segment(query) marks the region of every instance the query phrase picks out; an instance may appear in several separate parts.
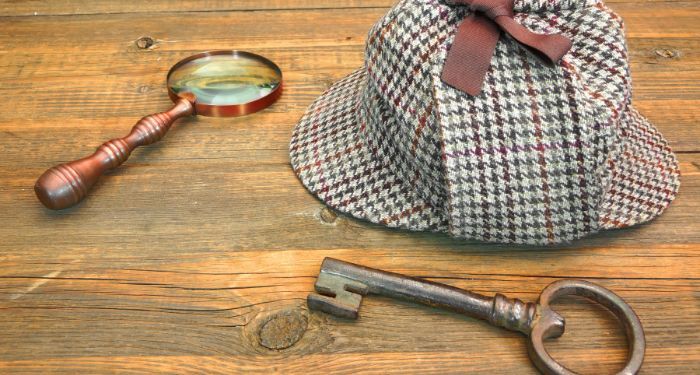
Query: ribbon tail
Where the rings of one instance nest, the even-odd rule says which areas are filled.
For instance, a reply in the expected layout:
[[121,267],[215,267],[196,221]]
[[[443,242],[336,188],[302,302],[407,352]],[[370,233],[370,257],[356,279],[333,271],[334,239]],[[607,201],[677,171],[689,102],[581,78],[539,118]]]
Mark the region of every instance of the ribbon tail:
[[454,41],[448,53],[442,72],[442,80],[447,84],[455,88],[475,96],[480,94],[485,77],[490,67],[493,54],[500,35],[500,31],[495,23],[484,17],[476,15],[470,15],[462,21],[455,36]]
[[495,21],[500,27],[520,43],[528,47],[541,57],[553,64],[557,63],[572,47],[572,43],[570,39],[560,34],[539,34],[533,32],[510,17],[498,17]]

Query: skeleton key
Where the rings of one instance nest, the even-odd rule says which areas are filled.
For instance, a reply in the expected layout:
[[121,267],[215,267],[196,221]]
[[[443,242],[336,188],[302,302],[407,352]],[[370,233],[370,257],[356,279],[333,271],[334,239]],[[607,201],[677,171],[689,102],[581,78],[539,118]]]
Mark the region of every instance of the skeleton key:
[[531,359],[538,369],[545,374],[576,374],[554,360],[547,352],[544,346],[544,340],[561,336],[564,332],[565,319],[549,307],[552,300],[565,295],[576,295],[583,296],[608,308],[623,323],[629,346],[629,358],[627,364],[618,374],[636,374],[642,365],[645,349],[645,340],[642,326],[636,314],[624,300],[609,290],[590,282],[579,280],[562,280],[552,283],[543,290],[537,303],[525,303],[517,299],[510,299],[501,294],[489,297],[447,285],[370,268],[327,257],[323,262],[315,287],[318,294],[313,293],[308,296],[307,302],[310,309],[322,311],[342,318],[357,319],[362,297],[371,294],[380,295],[420,303],[425,305],[449,309],[462,314],[485,320],[493,325],[520,332],[528,336],[528,351]]

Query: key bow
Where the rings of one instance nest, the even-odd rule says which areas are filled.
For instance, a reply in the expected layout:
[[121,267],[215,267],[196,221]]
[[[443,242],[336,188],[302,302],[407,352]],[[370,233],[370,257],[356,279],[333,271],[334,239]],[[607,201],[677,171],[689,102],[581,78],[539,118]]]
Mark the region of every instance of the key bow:
[[514,19],[513,0],[449,0],[449,4],[456,5],[469,6],[472,13],[465,18],[459,26],[453,44],[449,50],[442,74],[442,80],[451,86],[472,95],[478,95],[481,91],[484,79],[488,71],[495,48],[500,36],[501,31],[508,33],[511,37],[548,62],[553,64],[557,62],[568,52],[572,45],[571,40],[560,34],[539,34],[531,31]]

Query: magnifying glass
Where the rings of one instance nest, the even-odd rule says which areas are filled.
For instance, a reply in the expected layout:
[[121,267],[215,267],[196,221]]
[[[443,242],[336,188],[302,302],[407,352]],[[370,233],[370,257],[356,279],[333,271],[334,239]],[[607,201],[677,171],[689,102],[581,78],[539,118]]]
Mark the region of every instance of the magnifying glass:
[[154,143],[162,139],[174,122],[179,118],[192,115],[199,115],[213,117],[231,117],[247,115],[261,110],[271,105],[280,97],[282,90],[282,73],[278,66],[271,61],[259,55],[240,51],[210,51],[188,57],[173,66],[166,77],[169,96],[175,104],[170,110],[145,117],[138,122],[126,137],[111,140],[105,143],[92,155],[75,161],[59,165],[49,169],[40,176],[35,185],[35,192],[40,201],[48,208],[58,210],[73,206],[83,199],[97,180],[105,171],[115,168],[125,162],[136,147]]

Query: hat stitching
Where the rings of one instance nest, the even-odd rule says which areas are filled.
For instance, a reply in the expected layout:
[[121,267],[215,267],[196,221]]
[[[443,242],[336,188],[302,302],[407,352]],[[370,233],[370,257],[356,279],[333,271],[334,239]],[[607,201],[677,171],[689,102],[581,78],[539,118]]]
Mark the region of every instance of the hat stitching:
[[[312,192],[319,188],[319,177],[308,172],[323,173],[328,182],[327,204],[336,208],[339,199],[355,199],[339,210],[361,218],[395,227],[423,230],[449,231],[456,236],[503,242],[542,243],[543,220],[538,219],[545,206],[537,189],[541,166],[529,163],[528,154],[544,154],[546,163],[556,172],[547,176],[547,184],[553,195],[550,200],[554,242],[565,241],[612,226],[612,222],[626,224],[654,218],[677,192],[677,163],[661,136],[629,105],[626,56],[617,48],[601,48],[600,40],[579,42],[589,56],[598,45],[598,58],[607,62],[620,61],[621,70],[603,68],[601,72],[575,56],[566,56],[573,71],[562,65],[558,75],[545,74],[533,68],[531,73],[539,99],[537,103],[541,123],[541,142],[515,152],[524,139],[536,138],[534,129],[512,127],[533,114],[518,96],[511,72],[518,72],[520,62],[495,58],[488,84],[489,96],[466,103],[464,98],[447,96],[445,88],[433,82],[435,69],[444,53],[444,47],[438,47],[435,56],[422,64],[412,65],[407,51],[368,48],[368,63],[374,57],[373,78],[359,70],[312,104],[311,112],[324,105],[327,111],[340,113],[340,117],[322,113],[303,118],[298,127],[311,132],[310,120],[321,124],[328,118],[334,121],[329,127],[317,124],[313,128],[321,139],[317,148],[323,156],[336,152],[355,134],[365,139],[358,148],[327,161],[323,159],[324,169],[312,168],[300,172],[299,177]],[[453,229],[465,230],[420,197],[430,193],[432,168],[425,175],[421,169],[431,165],[446,166],[454,141],[465,142],[462,149],[475,150],[478,155],[473,162],[461,160],[466,166],[457,186],[452,175],[443,182],[442,189],[474,199],[462,202],[468,210],[486,212],[485,216],[475,216],[476,228],[465,229],[475,237],[464,236]],[[383,43],[397,43],[396,34],[412,26],[411,17],[433,22],[433,27],[419,33],[432,34],[411,40],[411,51],[425,48],[420,39],[427,37],[431,40],[450,31],[443,26],[452,22],[452,14],[445,20],[434,22],[439,11],[425,9],[416,1],[396,23],[393,32],[385,34]],[[610,39],[604,18],[587,9],[575,14],[563,14],[554,21],[527,18],[526,22],[551,24],[578,22]],[[310,140],[292,140],[292,165],[300,165],[314,153],[311,147],[294,147]],[[419,66],[417,77],[398,79],[383,90],[395,98],[382,103],[389,95],[374,89],[387,81],[385,74],[409,74]],[[453,110],[459,117],[459,106],[474,106],[461,127],[445,127]],[[471,128],[478,119],[478,137],[458,133]],[[544,89],[547,82],[562,82],[561,91]],[[342,107],[338,102],[359,104],[357,111]],[[564,114],[567,119],[564,127],[554,126]],[[650,161],[637,164],[629,153]],[[555,112],[549,108],[569,107],[570,112]],[[510,41],[504,40],[499,48],[508,51]],[[480,144],[475,148],[468,147],[477,137]],[[430,68],[429,81],[425,80],[424,68]],[[433,111],[426,110],[431,102],[437,105]],[[569,201],[579,200],[580,210]],[[484,221],[488,231],[478,225]],[[504,85],[504,91],[492,87]],[[469,189],[468,183],[479,182]],[[295,137],[306,133],[295,131]],[[605,75],[613,80],[601,80]],[[348,131],[334,131],[342,127]]]

